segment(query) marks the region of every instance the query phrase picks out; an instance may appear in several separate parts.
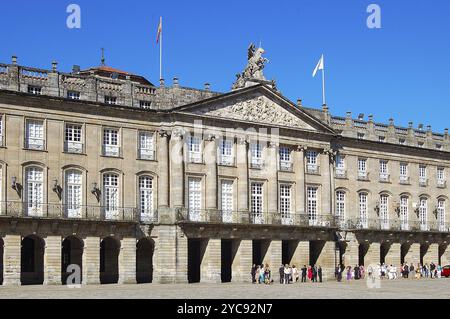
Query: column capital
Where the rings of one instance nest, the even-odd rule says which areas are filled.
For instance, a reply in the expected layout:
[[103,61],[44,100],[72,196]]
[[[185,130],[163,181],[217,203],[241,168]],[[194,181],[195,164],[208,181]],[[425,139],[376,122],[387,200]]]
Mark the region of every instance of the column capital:
[[304,151],[308,150],[308,146],[304,145],[297,145],[296,148],[297,151],[302,152],[306,152]]
[[171,134],[174,138],[181,139],[186,135],[186,131],[184,129],[178,128],[176,129],[174,129]]
[[158,133],[160,136],[161,137],[167,138],[171,136],[172,134],[173,133],[169,130],[159,130]]
[[211,134],[213,133],[209,134],[208,134],[205,139],[206,141],[213,142],[218,139],[219,139],[219,136],[215,134]]
[[271,141],[269,143],[269,148],[278,148],[279,146],[279,142],[275,142]]
[[238,137],[237,139],[237,143],[240,145],[246,145],[248,144],[247,137]]

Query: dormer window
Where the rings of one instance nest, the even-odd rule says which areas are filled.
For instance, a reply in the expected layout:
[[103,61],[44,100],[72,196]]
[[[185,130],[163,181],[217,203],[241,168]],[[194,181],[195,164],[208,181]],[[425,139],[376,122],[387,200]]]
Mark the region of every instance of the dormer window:
[[105,104],[116,105],[117,105],[117,98],[115,97],[109,96],[105,96]]

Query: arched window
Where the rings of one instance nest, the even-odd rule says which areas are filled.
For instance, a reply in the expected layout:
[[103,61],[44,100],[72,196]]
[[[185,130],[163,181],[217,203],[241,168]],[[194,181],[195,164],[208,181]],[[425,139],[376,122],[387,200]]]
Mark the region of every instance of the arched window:
[[82,218],[82,180],[83,180],[81,171],[76,170],[68,170],[65,174],[65,199],[66,213],[68,218]]
[[359,193],[359,223],[362,228],[367,228],[368,226],[368,194],[366,193]]
[[339,222],[343,222],[345,219],[345,195],[346,195],[344,191],[341,190],[336,192],[336,217],[338,218]]
[[26,168],[25,173],[25,201],[26,211],[28,216],[39,217],[43,217],[44,188],[44,179],[43,168],[33,166]]
[[153,198],[154,194],[153,189],[154,185],[152,176],[146,176],[148,175],[139,177],[139,203],[140,215],[141,221],[146,221],[148,222],[153,221],[154,213],[154,200]]
[[383,195],[380,195],[380,207],[379,205],[380,212],[380,216],[381,228],[387,230],[385,229],[389,229],[389,196],[385,194],[381,194]]
[[442,198],[438,200],[437,213],[438,222],[440,231],[447,231],[445,225],[445,206],[446,202],[444,198],[443,200]]
[[408,196],[402,196],[400,199],[400,213],[401,229],[404,230],[409,230],[409,223],[408,219],[409,211],[409,200]]
[[419,218],[420,226],[421,230],[428,230],[427,223],[427,198],[423,197],[421,199],[420,197],[419,214]]
[[118,219],[119,211],[119,175],[112,173],[107,173],[103,175],[103,201],[105,217],[107,219]]

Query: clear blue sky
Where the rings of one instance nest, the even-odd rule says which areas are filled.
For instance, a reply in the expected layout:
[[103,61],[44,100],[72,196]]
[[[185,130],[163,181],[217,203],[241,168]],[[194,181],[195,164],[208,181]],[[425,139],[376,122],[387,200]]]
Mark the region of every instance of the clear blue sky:
[[[0,61],[9,63],[11,54],[17,54],[21,65],[49,68],[53,59],[59,61],[60,70],[69,71],[74,63],[86,68],[98,65],[100,61],[100,47],[106,47],[107,65],[144,75],[157,85],[159,76],[159,51],[155,41],[159,16],[164,16],[164,76],[169,84],[174,76],[179,76],[181,85],[200,87],[206,82],[212,83],[212,89],[224,92],[229,91],[236,74],[245,67],[248,43],[262,41],[269,62],[264,73],[268,79],[276,79],[281,92],[294,101],[300,96],[308,106],[321,107],[321,77],[313,79],[311,74],[321,54],[325,53],[328,103],[334,115],[343,115],[347,112],[373,114],[376,121],[386,122],[392,116],[398,125],[407,125],[408,121],[433,125],[433,130],[439,132],[450,125],[450,0],[444,0],[354,0],[240,1],[236,0],[220,1],[155,1],[55,0],[27,1],[2,1]],[[81,6],[82,29],[77,30],[66,28],[66,8],[71,2]],[[366,27],[367,6],[373,2],[381,6],[382,29],[370,29]]]

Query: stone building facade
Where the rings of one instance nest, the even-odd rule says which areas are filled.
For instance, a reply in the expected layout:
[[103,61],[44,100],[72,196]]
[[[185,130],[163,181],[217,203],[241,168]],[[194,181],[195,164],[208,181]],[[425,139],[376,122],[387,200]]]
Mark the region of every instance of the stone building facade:
[[332,279],[336,265],[420,263],[449,264],[449,205],[447,177],[450,173],[450,140],[448,134],[437,134],[428,129],[379,124],[370,119],[332,116],[326,104],[320,109],[305,108],[300,101],[294,104],[278,92],[273,82],[240,77],[242,85],[227,93],[212,92],[207,84],[203,90],[180,87],[176,78],[172,87],[155,86],[143,77],[103,66],[83,71],[75,67],[71,73],[58,72],[56,62],[50,71],[19,66],[14,56],[11,64],[0,64],[0,276],[3,285],[38,284],[64,284],[71,272],[69,265],[79,265],[83,284],[117,283],[249,282],[252,264],[269,264],[276,281],[279,265],[284,264],[323,266],[325,279]]

